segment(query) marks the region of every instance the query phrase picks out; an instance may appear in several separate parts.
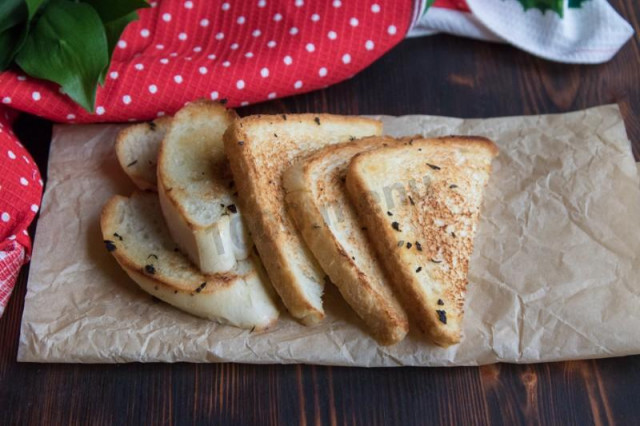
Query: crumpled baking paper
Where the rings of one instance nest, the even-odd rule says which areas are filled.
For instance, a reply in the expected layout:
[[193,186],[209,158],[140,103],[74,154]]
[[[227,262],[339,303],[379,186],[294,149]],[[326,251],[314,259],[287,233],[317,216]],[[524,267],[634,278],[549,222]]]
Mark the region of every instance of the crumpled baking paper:
[[434,347],[413,331],[403,342],[391,347],[381,347],[366,333],[363,324],[341,299],[336,289],[329,286],[324,299],[328,317],[318,326],[304,327],[283,313],[276,327],[260,334],[192,317],[139,290],[104,249],[98,219],[104,202],[114,194],[130,194],[133,188],[116,161],[113,145],[118,125],[56,126],[51,147],[48,180],[37,231],[21,330],[18,361],[40,362],[99,363],[163,361],[269,363],[302,363],[359,366],[431,366],[476,365],[501,362],[524,363],[640,354],[640,226],[640,181],[618,106],[610,105],[567,114],[468,120],[428,116],[381,117],[387,134],[398,136],[420,134],[431,136],[454,134],[486,135],[501,147],[487,190],[470,269],[463,342],[447,349]]

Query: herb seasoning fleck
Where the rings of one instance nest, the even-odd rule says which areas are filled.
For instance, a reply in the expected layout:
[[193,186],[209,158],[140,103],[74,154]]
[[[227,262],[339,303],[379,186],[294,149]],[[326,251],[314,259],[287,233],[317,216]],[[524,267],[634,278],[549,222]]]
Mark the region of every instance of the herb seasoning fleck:
[[152,253],[153,254],[151,254],[146,258],[148,259],[153,257],[154,258],[157,260],[158,260],[158,256]]
[[321,124],[320,119],[319,117],[315,117],[314,120],[315,121],[317,125],[320,125]]
[[154,121],[150,121],[152,122],[149,122],[149,127],[151,131],[155,131],[157,126],[155,122]]
[[417,273],[419,273],[422,269],[422,267],[418,267],[415,271]]
[[117,233],[115,233],[112,235],[121,241],[123,241],[123,237],[116,232]]
[[145,272],[152,275],[155,274],[156,270],[154,266],[151,264],[146,264],[144,268]]
[[230,204],[227,208],[230,212],[235,214],[236,212],[237,214],[237,208],[235,204]]
[[444,303],[442,299],[438,299],[437,304],[441,306],[445,304]]
[[459,188],[458,187],[458,185],[454,184],[452,184],[448,187],[451,189]]
[[441,170],[441,168],[439,166],[428,163],[426,163],[431,169],[436,170]]
[[415,203],[412,197],[410,196],[408,196],[408,198],[410,202],[411,205],[415,205]]
[[108,252],[112,252],[116,250],[116,246],[114,242],[110,240],[104,240],[104,243],[106,248]]
[[389,216],[393,216],[392,212],[388,211],[387,212],[388,217]]
[[407,242],[406,245],[407,249],[410,249],[412,247],[412,243],[411,242]]
[[243,144],[244,146],[244,141],[238,141],[238,145],[242,146]]
[[286,122],[287,118],[286,114],[282,114],[283,121],[284,119]]
[[398,247],[402,247],[404,244],[404,240],[400,240],[397,245]]
[[127,167],[130,167],[136,164],[137,164],[138,160],[136,160],[138,159],[134,160],[128,164],[127,163]]
[[400,232],[400,226],[398,222],[394,221],[393,223],[392,221],[392,228],[397,231]]
[[199,287],[196,290],[197,293],[199,293],[206,287],[207,283],[208,282],[204,282],[202,283],[201,283]]
[[418,251],[422,251],[422,247],[421,243],[420,243],[416,241],[415,243],[416,247],[416,248]]
[[437,260],[432,258],[431,260],[430,258],[430,261],[437,264],[442,263],[442,260]]
[[438,318],[443,324],[447,324],[447,322],[446,311],[442,310],[437,310]]

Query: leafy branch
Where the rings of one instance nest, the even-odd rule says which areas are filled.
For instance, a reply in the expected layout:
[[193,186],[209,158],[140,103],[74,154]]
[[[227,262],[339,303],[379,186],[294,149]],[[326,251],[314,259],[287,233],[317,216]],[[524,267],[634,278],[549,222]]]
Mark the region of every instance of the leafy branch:
[[0,72],[12,66],[17,66],[30,76],[54,82],[60,85],[65,93],[90,113],[94,111],[97,86],[103,84],[114,49],[120,36],[128,24],[138,18],[137,9],[149,7],[145,0],[0,0]]

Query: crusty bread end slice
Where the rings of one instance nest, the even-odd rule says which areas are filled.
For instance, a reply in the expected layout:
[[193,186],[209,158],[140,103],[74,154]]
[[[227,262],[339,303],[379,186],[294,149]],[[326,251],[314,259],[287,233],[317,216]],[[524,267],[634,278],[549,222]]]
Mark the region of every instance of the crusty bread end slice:
[[314,324],[323,318],[322,296],[324,285],[324,274],[302,239],[286,209],[282,177],[285,170],[296,161],[325,146],[363,137],[381,134],[382,125],[379,121],[365,118],[340,116],[324,114],[292,114],[288,115],[260,115],[246,117],[235,121],[224,135],[225,148],[239,193],[239,202],[251,234],[273,284],[291,314],[305,324]]
[[499,152],[494,143],[485,138],[473,137],[446,137],[435,139],[415,139],[403,146],[391,146],[358,154],[352,161],[348,169],[346,179],[347,190],[374,247],[404,307],[417,327],[436,344],[445,347],[460,342],[469,261],[485,186],[489,180],[492,160]]
[[118,160],[123,170],[131,179],[139,189],[156,191],[156,169],[158,154],[161,142],[170,126],[171,121],[171,117],[162,117],[150,122],[140,123],[128,126],[120,131],[117,136],[115,147]]
[[109,200],[102,211],[101,226],[105,245],[129,276],[146,292],[186,312],[223,323],[249,329],[263,329],[275,324],[279,315],[273,291],[257,257],[238,262],[236,268],[228,273],[206,276],[199,272],[184,255],[176,249],[162,216],[157,196],[150,193],[135,193],[129,198],[116,195]]
[[377,261],[375,252],[366,235],[366,230],[362,227],[347,195],[344,181],[348,165],[355,154],[382,147],[401,143],[391,138],[372,137],[327,147],[294,165],[285,172],[284,179],[288,209],[304,239],[320,265],[340,291],[344,298],[366,324],[372,334],[381,344],[388,345],[401,341],[408,332],[407,316],[397,300],[382,268]]
[[198,101],[189,104],[175,114],[170,128],[162,142],[158,159],[158,189],[161,206],[171,234],[178,245],[200,269],[203,273],[210,274],[231,270],[238,260],[248,258],[252,245],[235,202],[233,181],[224,152],[222,136],[236,117],[235,111],[226,109],[222,104],[205,101]]

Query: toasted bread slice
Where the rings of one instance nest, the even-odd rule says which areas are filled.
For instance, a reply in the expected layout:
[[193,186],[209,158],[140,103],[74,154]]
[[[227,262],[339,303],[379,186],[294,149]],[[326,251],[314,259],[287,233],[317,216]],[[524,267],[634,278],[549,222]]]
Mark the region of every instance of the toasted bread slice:
[[201,274],[183,253],[177,251],[162,216],[157,196],[150,193],[134,193],[131,198],[113,196],[104,207],[101,218],[101,227],[106,246],[129,276],[146,292],[188,313],[243,328],[263,329],[275,323],[279,315],[274,299],[275,295],[257,257],[238,262],[237,267],[228,273],[208,276]]
[[224,153],[222,136],[237,115],[220,104],[204,101],[199,101],[187,105],[175,114],[171,127],[162,142],[158,159],[158,192],[163,212],[172,236],[178,245],[205,275],[232,270],[237,261],[247,258],[252,246],[236,206],[234,184]]
[[327,147],[294,165],[285,172],[283,181],[288,209],[309,248],[321,266],[349,304],[364,321],[375,338],[382,344],[389,345],[401,341],[408,332],[407,316],[397,300],[382,268],[377,261],[374,250],[367,238],[366,231],[361,225],[347,195],[344,181],[348,165],[356,154],[389,145],[398,144],[396,140],[389,138],[372,137]]
[[117,135],[115,147],[118,160],[123,170],[132,180],[139,189],[156,191],[156,169],[158,154],[161,142],[170,126],[171,121],[171,117],[162,117],[150,122],[134,124],[123,129]]
[[477,137],[446,137],[437,139],[416,139],[403,146],[391,146],[357,155],[350,164],[346,178],[347,191],[391,280],[404,307],[419,329],[438,345],[445,347],[460,342],[468,266],[485,186],[489,180],[492,159],[497,155],[498,149],[492,141]]
[[285,170],[296,161],[325,146],[381,133],[382,125],[379,121],[364,118],[317,114],[295,115],[262,115],[246,117],[235,122],[225,134],[225,148],[239,193],[239,202],[256,245],[273,284],[291,314],[305,324],[312,324],[323,319],[322,295],[324,286],[324,274],[304,243],[285,207],[285,196],[282,184],[282,176]]

